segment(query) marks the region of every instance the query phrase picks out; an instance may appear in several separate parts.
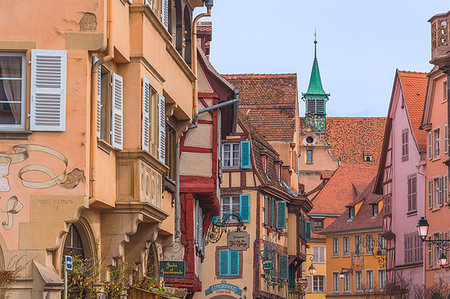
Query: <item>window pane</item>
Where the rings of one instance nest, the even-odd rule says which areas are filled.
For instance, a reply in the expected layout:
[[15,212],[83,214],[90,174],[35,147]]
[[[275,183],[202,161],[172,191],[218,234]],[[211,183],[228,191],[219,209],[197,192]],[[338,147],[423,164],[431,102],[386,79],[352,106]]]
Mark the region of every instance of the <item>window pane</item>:
[[22,74],[22,57],[20,56],[0,56],[0,78],[21,78]]

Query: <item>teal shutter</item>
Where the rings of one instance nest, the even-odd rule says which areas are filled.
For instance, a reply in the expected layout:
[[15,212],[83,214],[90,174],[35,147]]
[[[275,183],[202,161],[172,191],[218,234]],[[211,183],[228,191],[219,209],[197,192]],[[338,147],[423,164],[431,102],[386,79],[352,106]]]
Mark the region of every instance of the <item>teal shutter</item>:
[[274,210],[275,206],[273,205],[275,205],[274,198],[271,198],[271,202],[270,215],[270,224],[272,228],[274,225]]
[[278,258],[278,279],[281,280],[288,280],[288,255],[279,255]]
[[305,221],[303,217],[301,219],[301,238],[304,239],[305,239]]
[[250,141],[242,141],[240,144],[240,150],[241,158],[240,160],[242,169],[247,169],[251,168],[250,147]]
[[305,238],[306,241],[310,241],[311,239],[311,223],[310,221],[306,221],[306,224],[305,229],[306,229]]
[[232,276],[238,276],[239,274],[239,251],[229,251],[230,253],[230,271],[229,275]]
[[279,229],[286,229],[286,201],[277,201],[277,226],[275,226]]
[[268,216],[269,210],[269,199],[267,195],[265,195],[264,198],[265,202],[264,200],[264,224],[267,225],[268,223],[268,218],[269,214]]
[[244,222],[250,222],[250,194],[241,194],[240,197],[240,211],[241,221]]
[[229,258],[228,258],[230,250],[226,249],[219,251],[219,274],[222,276],[228,276],[229,274],[229,262],[228,264]]

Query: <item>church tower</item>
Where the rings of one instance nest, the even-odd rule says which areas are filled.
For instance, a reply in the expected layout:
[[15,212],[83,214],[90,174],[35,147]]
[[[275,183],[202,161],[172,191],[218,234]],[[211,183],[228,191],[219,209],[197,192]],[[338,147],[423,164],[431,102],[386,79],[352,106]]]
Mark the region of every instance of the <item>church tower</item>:
[[329,99],[330,94],[325,93],[324,88],[323,90],[321,79],[317,57],[317,41],[315,37],[314,44],[314,59],[308,89],[306,93],[302,93],[302,98],[305,102],[305,116],[306,126],[311,125],[315,127],[318,131],[323,132],[326,130],[326,103]]

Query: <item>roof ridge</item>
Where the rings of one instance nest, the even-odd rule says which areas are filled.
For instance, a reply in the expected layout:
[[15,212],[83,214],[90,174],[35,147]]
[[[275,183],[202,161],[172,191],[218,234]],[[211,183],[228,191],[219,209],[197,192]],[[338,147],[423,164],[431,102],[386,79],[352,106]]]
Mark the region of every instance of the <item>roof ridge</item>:
[[297,73],[235,73],[233,74],[220,74],[223,76],[297,76]]
[[426,75],[429,73],[427,72],[423,72],[413,71],[401,70],[397,70],[401,73],[416,74]]

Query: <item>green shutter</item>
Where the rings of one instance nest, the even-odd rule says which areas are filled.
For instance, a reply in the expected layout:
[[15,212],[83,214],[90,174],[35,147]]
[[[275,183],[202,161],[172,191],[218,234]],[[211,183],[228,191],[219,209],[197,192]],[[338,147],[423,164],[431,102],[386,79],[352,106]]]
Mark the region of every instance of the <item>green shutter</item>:
[[229,275],[232,276],[238,276],[239,274],[239,251],[229,251],[230,253],[230,271]]
[[241,194],[240,197],[240,211],[241,221],[244,222],[250,222],[250,194]]
[[275,203],[274,198],[271,198],[270,216],[270,226],[273,227],[274,225],[274,215]]
[[311,223],[310,221],[306,221],[306,228],[305,239],[306,241],[310,241],[311,239]]
[[228,249],[224,249],[219,251],[219,275],[224,276],[230,275],[229,274],[229,263],[228,265],[229,258],[229,254],[230,250]]
[[267,195],[265,195],[264,198],[264,224],[267,225],[268,223],[269,204],[269,199]]
[[247,169],[251,168],[251,161],[250,154],[251,156],[250,149],[250,141],[243,141],[240,143],[240,147],[241,161],[240,159],[242,169]]
[[288,255],[279,255],[278,258],[278,279],[281,280],[288,280]]
[[279,229],[286,229],[286,201],[277,201],[277,223],[276,227]]

